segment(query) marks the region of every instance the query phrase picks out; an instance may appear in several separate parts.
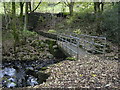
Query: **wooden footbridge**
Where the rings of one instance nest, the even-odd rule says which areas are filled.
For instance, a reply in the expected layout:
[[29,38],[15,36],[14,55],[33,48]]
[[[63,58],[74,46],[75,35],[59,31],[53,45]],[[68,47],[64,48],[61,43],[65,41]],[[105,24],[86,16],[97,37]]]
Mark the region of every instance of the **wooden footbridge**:
[[57,43],[59,46],[60,47],[64,50],[64,52],[73,57],[76,57],[76,59],[80,59],[79,58],[84,56],[86,55],[93,54],[97,53],[105,55],[106,43],[106,38],[104,37],[93,36],[80,34],[79,35],[73,34],[68,34],[70,35],[64,34],[60,34],[58,35],[57,36]]

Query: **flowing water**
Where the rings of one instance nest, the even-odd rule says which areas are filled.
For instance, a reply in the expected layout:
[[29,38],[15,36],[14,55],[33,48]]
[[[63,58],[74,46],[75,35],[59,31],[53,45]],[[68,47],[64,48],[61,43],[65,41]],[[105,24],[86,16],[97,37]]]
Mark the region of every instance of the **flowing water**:
[[[41,61],[22,61],[24,62],[18,61],[11,61],[3,62],[2,66],[1,64],[0,67],[2,67],[2,69],[0,69],[0,83],[2,86],[3,87],[12,88],[17,87],[21,87],[32,86],[40,84],[44,82],[44,81],[50,76],[44,73],[39,73],[40,72],[42,67],[45,67],[51,64],[55,63],[55,60],[48,60],[43,62]],[[45,76],[41,78],[43,79],[39,78],[38,73],[39,75],[41,74],[41,76]]]

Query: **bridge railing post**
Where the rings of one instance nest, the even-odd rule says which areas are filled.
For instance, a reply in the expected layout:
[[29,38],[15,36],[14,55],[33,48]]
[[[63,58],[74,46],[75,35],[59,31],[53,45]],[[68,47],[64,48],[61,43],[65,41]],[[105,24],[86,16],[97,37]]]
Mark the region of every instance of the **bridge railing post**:
[[65,44],[65,48],[67,52],[67,45],[66,47],[67,44],[66,37],[64,37]]
[[[80,39],[78,39],[77,46],[77,61],[79,58],[79,47]],[[76,38],[76,40],[77,40],[77,39]]]
[[[72,42],[72,38],[70,38],[70,45]],[[70,36],[72,36],[71,33]]]
[[106,47],[106,38],[104,38],[104,47],[103,51],[104,55],[104,59],[105,59]]
[[[69,43],[71,46],[71,34],[70,32]],[[72,57],[72,52],[69,48],[69,52],[71,55]]]
[[94,54],[95,50],[94,46],[95,47],[94,45],[95,41],[94,37],[93,39],[92,37],[93,40],[92,45],[93,51],[92,49],[92,54]]

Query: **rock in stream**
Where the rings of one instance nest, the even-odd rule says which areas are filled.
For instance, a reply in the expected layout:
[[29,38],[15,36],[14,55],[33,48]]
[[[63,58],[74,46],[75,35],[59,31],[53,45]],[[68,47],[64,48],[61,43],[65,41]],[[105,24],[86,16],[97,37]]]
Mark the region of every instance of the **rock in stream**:
[[[41,68],[44,66],[48,66],[46,65],[50,64],[50,62],[48,63],[49,62],[44,62],[42,63],[38,61],[27,62],[15,61],[11,61],[7,62],[3,62],[2,69],[0,71],[0,82],[1,80],[0,85],[1,83],[2,87],[12,88],[19,87],[34,86],[42,83],[47,79],[49,75],[45,74],[46,73],[39,73],[40,69]],[[38,65],[40,68],[36,68]],[[42,77],[44,79],[41,79],[41,75]],[[52,63],[54,62],[52,61],[51,61]],[[45,76],[47,75],[47,77]]]

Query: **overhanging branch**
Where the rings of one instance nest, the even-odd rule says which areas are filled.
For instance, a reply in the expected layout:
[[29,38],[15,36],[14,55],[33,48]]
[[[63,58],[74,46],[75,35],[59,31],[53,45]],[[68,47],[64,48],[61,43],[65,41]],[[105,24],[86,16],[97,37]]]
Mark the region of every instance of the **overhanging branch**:
[[38,8],[42,1],[43,0],[40,0],[40,1],[34,10],[30,11],[33,12]]

